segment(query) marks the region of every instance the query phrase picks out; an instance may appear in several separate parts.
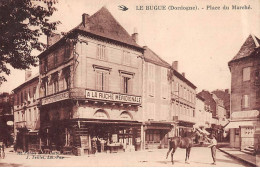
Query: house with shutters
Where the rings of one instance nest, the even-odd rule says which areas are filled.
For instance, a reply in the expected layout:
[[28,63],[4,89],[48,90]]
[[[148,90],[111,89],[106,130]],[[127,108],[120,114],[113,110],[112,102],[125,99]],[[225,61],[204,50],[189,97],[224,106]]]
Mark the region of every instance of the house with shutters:
[[238,52],[228,64],[231,74],[231,121],[226,127],[226,129],[230,129],[230,146],[233,147],[239,148],[242,150],[250,150],[255,144],[255,148],[260,142],[260,133],[259,124],[257,127],[257,121],[259,121],[260,101],[260,45],[259,47],[260,41],[257,37],[250,34]]

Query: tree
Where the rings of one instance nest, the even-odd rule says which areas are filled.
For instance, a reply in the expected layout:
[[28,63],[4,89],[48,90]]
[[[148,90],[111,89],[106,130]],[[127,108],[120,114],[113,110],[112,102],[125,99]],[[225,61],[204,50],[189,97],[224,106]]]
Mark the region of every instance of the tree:
[[59,21],[51,22],[49,21],[49,17],[57,10],[53,5],[52,1],[49,0],[44,3],[40,3],[33,0],[0,0],[0,85],[6,80],[5,76],[10,74],[10,70],[7,65],[10,64],[13,68],[22,70],[30,68],[30,66],[36,66],[38,61],[38,57],[32,54],[33,51],[42,51],[46,48],[46,44],[45,44],[38,39],[43,35],[48,35],[52,33],[60,22]]

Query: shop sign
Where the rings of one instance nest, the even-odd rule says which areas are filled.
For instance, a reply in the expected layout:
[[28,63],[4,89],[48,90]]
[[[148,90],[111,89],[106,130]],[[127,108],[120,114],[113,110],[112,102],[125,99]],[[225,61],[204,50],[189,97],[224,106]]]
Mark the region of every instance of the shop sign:
[[42,105],[46,105],[47,104],[56,102],[61,101],[67,99],[69,99],[69,93],[68,91],[66,92],[61,93],[54,95],[53,95],[49,97],[43,98],[42,101]]
[[103,92],[90,90],[86,90],[86,98],[92,99],[103,100],[112,101],[121,102],[130,103],[141,104],[141,96],[135,96],[123,94],[107,92]]
[[234,120],[235,119],[248,119],[253,118],[251,119],[257,118],[258,114],[259,116],[259,111],[257,110],[251,110],[247,111],[243,111],[235,112],[232,113],[232,117],[230,117]]
[[85,136],[80,136],[81,146],[83,148],[88,148],[89,146],[89,136],[87,135]]

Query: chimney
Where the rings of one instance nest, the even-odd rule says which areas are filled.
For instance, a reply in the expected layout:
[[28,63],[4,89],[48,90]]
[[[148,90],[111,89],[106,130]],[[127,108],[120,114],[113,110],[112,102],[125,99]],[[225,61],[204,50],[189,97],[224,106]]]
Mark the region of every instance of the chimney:
[[25,81],[29,80],[30,76],[31,78],[32,72],[31,70],[25,70]]
[[182,72],[182,76],[185,77],[185,72]]
[[229,95],[229,89],[225,89],[225,93],[228,93]]
[[82,13],[82,22],[84,27],[86,27],[87,24],[89,19],[89,14],[84,13],[83,15]]
[[132,38],[137,44],[138,42],[138,35],[137,30],[138,29],[134,28],[134,33],[132,34]]
[[47,45],[48,47],[54,44],[58,41],[60,40],[61,36],[60,34],[52,33],[52,34],[47,36]]
[[178,71],[178,61],[174,61],[172,64],[173,69],[177,71]]

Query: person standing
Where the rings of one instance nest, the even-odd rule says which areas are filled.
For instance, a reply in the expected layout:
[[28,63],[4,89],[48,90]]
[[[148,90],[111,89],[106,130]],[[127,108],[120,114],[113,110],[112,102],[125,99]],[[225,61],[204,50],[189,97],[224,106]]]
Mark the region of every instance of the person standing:
[[213,163],[211,164],[216,165],[216,151],[217,141],[214,134],[213,136],[212,134],[212,139],[211,140],[209,139],[211,144],[207,147],[211,148],[211,152],[213,161]]

